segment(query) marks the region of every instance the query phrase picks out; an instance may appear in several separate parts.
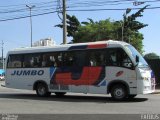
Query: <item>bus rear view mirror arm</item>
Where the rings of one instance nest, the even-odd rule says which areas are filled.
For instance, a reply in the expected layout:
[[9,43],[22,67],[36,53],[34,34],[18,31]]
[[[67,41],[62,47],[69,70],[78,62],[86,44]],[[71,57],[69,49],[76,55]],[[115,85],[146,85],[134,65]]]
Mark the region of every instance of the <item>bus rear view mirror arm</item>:
[[139,61],[139,56],[136,55],[136,62],[138,65]]

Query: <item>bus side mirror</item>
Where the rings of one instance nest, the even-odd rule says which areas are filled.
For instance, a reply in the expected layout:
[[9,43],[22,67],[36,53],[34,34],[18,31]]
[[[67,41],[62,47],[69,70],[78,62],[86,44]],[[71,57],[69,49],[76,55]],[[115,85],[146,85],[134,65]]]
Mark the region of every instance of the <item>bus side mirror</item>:
[[139,63],[139,56],[136,55],[136,63]]

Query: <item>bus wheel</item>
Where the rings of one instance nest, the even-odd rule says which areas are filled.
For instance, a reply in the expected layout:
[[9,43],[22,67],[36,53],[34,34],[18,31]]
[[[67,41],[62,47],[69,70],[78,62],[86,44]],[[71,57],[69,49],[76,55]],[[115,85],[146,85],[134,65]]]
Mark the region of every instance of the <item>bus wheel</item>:
[[42,83],[38,83],[37,87],[36,88],[36,92],[39,97],[46,97],[51,95],[51,92],[48,92],[48,89],[46,85]]
[[67,93],[65,92],[55,92],[55,95],[60,97],[65,95]]
[[131,99],[135,98],[137,95],[136,94],[134,95],[128,95],[128,98]]
[[114,100],[124,100],[127,96],[127,90],[125,86],[121,84],[116,84],[118,85],[114,85],[111,89],[111,95]]

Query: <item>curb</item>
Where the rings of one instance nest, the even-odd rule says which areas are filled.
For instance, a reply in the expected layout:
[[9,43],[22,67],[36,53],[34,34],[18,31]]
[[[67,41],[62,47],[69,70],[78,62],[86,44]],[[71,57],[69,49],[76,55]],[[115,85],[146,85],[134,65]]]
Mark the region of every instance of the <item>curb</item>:
[[150,94],[160,94],[160,91],[156,91],[154,92]]

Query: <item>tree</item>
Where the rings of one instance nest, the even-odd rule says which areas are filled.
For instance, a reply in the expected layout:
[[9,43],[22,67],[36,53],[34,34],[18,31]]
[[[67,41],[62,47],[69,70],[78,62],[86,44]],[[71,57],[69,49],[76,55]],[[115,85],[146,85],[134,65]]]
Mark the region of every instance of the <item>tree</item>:
[[149,53],[144,56],[144,57],[146,60],[155,59],[160,59],[160,55],[159,57],[156,53]]
[[[132,44],[138,51],[142,53],[143,51],[143,41],[142,43],[143,38],[143,34],[140,33],[139,30],[147,26],[147,24],[142,23],[136,20],[138,17],[142,17],[143,16],[142,13],[148,6],[146,6],[144,7],[136,12],[136,13],[129,15],[132,10],[128,8],[123,16],[123,20],[117,21],[112,21],[109,19],[97,21],[91,20],[93,19],[88,18],[89,21],[87,21],[80,23],[76,17],[67,15],[67,29],[68,35],[69,37],[73,37],[73,42],[76,43],[86,42],[97,41],[113,39],[114,40],[122,40],[122,36],[123,34],[124,41]],[[61,24],[55,26],[58,27],[62,28],[64,26]],[[124,31],[122,35],[122,27]]]
[[82,24],[85,24],[78,27],[78,31],[76,32],[74,37],[73,38],[73,42],[75,43],[84,42],[99,41],[104,40],[115,39],[115,37],[118,33],[117,32],[117,28],[118,28],[116,24],[113,23],[115,22],[111,22],[110,19],[102,20],[98,22],[96,21],[95,23],[93,20],[89,19],[90,22],[82,22]]
[[94,19],[88,18],[86,18],[90,21],[88,22],[81,22],[81,24],[86,25],[90,24],[94,24],[96,23],[92,20]]
[[135,20],[139,17],[140,17],[144,16],[142,14],[144,11],[148,6],[146,6],[144,7],[136,12],[136,13],[129,15],[131,16],[127,16],[132,10],[130,9],[129,11],[127,8],[126,12],[127,13],[123,15],[124,32],[124,39],[125,41],[130,43],[135,47],[136,47],[137,50],[142,53],[143,51],[143,44],[142,40],[144,39],[143,36],[144,35],[140,33],[139,30],[149,25],[142,23],[138,21]]
[[[67,34],[68,32],[67,36],[70,37],[74,37],[75,32],[77,31],[79,26],[80,26],[80,22],[78,20],[74,15],[72,16],[71,16],[67,14],[66,16],[67,20]],[[57,27],[63,28],[63,23],[56,25],[54,26]]]

